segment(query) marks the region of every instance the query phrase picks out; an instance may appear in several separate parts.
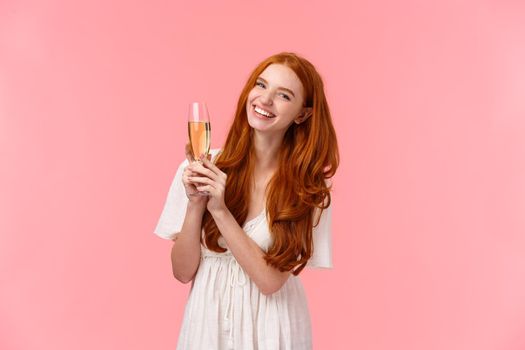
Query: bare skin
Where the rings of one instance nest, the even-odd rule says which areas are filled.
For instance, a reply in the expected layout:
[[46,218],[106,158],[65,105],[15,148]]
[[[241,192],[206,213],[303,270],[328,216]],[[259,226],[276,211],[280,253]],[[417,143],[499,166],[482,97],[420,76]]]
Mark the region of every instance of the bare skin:
[[[206,208],[207,198],[200,196],[192,196],[197,190],[194,184],[189,182],[188,177],[194,175],[188,167],[184,170],[183,177],[183,182],[188,200],[188,204],[184,221],[181,230],[175,237],[171,252],[172,269],[174,277],[183,283],[187,283],[192,280],[196,272],[200,262],[200,251],[201,247],[200,238],[202,226],[202,218]],[[190,163],[194,161],[188,144],[185,151],[187,159]]]

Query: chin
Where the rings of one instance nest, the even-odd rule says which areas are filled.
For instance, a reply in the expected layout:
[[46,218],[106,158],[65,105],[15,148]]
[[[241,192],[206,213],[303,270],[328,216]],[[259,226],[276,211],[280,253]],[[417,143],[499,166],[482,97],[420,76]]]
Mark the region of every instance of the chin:
[[257,120],[252,117],[248,116],[248,123],[251,128],[259,131],[263,131],[268,129],[267,127],[258,120]]

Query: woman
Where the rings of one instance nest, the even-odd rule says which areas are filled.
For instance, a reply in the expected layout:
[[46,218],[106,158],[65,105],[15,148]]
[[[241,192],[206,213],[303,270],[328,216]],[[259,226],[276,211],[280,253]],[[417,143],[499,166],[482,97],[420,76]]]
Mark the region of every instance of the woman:
[[[310,62],[293,53],[281,53],[264,60],[252,73],[240,96],[233,123],[222,151],[211,150],[212,160],[193,161],[186,147],[187,159],[179,166],[155,231],[157,235],[174,241],[171,257],[174,276],[183,283],[193,282],[185,311],[177,349],[312,349],[310,320],[304,291],[298,275],[304,267],[331,267],[331,227],[330,185],[326,180],[334,175],[339,161],[336,137],[320,76]],[[209,196],[194,196],[195,191],[209,191]]]

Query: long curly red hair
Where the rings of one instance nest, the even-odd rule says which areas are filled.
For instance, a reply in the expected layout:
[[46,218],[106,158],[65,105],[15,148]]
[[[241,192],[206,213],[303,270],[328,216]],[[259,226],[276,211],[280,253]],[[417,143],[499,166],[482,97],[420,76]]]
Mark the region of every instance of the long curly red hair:
[[[331,201],[330,187],[324,180],[334,175],[339,163],[339,156],[336,137],[321,77],[310,62],[294,53],[282,52],[268,58],[259,64],[251,74],[239,98],[234,119],[222,151],[217,158],[215,163],[227,176],[227,180],[224,201],[240,226],[247,218],[255,156],[252,144],[253,130],[248,123],[246,109],[248,95],[260,74],[271,64],[282,64],[292,69],[300,79],[304,88],[305,106],[314,108],[312,116],[300,124],[292,123],[285,133],[279,155],[279,167],[268,184],[266,210],[270,231],[273,237],[273,244],[265,255],[266,263],[282,271],[292,271],[293,275],[298,275],[312,255],[314,249],[312,236],[314,223],[314,212],[317,207],[321,212],[329,206]],[[207,248],[216,252],[226,252],[217,242],[221,235],[210,213],[206,211],[203,218],[204,240]]]

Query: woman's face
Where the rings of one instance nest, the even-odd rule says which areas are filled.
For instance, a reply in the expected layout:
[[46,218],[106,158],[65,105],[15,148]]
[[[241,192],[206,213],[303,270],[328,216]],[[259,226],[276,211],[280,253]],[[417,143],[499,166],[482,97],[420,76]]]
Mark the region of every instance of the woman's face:
[[293,122],[301,120],[300,116],[304,115],[303,104],[304,99],[303,92],[303,86],[300,80],[293,70],[286,66],[281,64],[271,64],[258,77],[255,85],[249,93],[246,108],[249,125],[253,128],[259,131],[284,133]]

